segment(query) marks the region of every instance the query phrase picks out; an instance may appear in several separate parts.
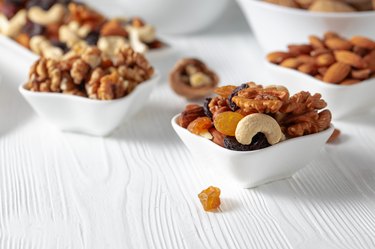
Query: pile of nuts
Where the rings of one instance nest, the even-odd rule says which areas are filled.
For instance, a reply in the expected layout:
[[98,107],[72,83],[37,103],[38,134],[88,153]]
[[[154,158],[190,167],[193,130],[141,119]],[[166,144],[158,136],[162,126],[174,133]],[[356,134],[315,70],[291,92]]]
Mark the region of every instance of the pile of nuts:
[[77,47],[81,47],[97,45],[103,51],[110,55],[117,53],[121,48],[128,47],[132,48],[137,52],[143,53],[150,49],[156,49],[165,45],[155,38],[155,28],[145,23],[139,18],[123,19],[107,19],[103,15],[84,4],[66,0],[5,0],[0,2],[0,33],[9,37],[15,40],[20,44],[38,54],[47,58],[58,59],[62,57],[65,53]]
[[130,48],[122,48],[113,58],[109,59],[106,54],[99,50],[96,46],[86,48],[77,54],[68,54],[71,56],[58,60],[42,57],[34,63],[30,70],[28,82],[25,84],[25,88],[31,91],[42,92],[51,92],[75,95],[100,100],[110,100],[124,97],[133,91],[137,85],[151,78],[155,70],[150,65],[143,55],[134,51]]
[[246,151],[261,149],[278,143],[286,139],[320,132],[329,128],[331,120],[331,113],[328,109],[322,110],[327,106],[326,102],[322,99],[320,94],[316,94],[312,95],[308,92],[300,92],[290,97],[289,92],[284,86],[268,86],[266,87],[250,82],[237,87],[232,85],[223,86],[215,89],[216,97],[212,98],[207,98],[203,106],[193,104],[187,105],[185,109],[177,119],[177,123],[182,127],[187,129],[192,133],[206,138],[223,147],[231,150]]
[[179,95],[187,98],[188,99],[193,99],[202,98],[212,93],[212,92],[219,82],[219,78],[215,72],[208,68],[206,64],[202,61],[198,59],[194,58],[183,58],[177,62],[172,70],[169,75],[169,82],[172,89]]
[[280,51],[272,52],[267,55],[267,60],[272,63],[277,64],[283,67],[294,69],[328,83],[344,85],[352,85],[375,76],[375,42],[368,38],[361,36],[354,36],[350,39],[346,39],[333,32],[327,32],[322,39],[313,35],[309,37],[309,44],[289,45],[287,52]]
[[345,12],[366,11],[375,10],[375,0],[265,0],[266,2],[283,6],[293,8],[305,9],[309,11],[316,12]]

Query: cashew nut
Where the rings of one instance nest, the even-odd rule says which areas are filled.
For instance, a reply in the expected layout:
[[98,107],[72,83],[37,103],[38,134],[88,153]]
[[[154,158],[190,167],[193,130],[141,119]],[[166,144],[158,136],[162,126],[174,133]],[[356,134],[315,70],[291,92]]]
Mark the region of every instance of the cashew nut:
[[28,14],[28,18],[35,23],[46,26],[46,25],[53,24],[60,22],[63,18],[65,14],[65,9],[64,5],[60,4],[54,4],[50,9],[46,11],[38,6],[34,6],[29,9]]
[[37,54],[42,55],[47,58],[54,59],[59,59],[63,55],[63,51],[59,48],[54,46],[43,36],[35,36],[30,39],[30,46],[31,50]]
[[129,45],[125,38],[116,36],[108,36],[106,37],[101,37],[98,41],[97,45],[100,50],[104,53],[109,56],[113,56],[117,53],[123,48],[127,48],[130,46]]
[[17,12],[17,13],[13,18],[8,21],[8,20],[5,15],[1,14],[0,17],[0,33],[13,38],[17,36],[21,31],[23,27],[26,23],[27,21],[27,17],[26,10],[21,10]]
[[61,42],[65,42],[66,43],[68,47],[72,47],[75,43],[77,43],[82,40],[81,39],[75,31],[70,27],[66,25],[62,25],[59,29],[59,38]]
[[146,43],[149,43],[155,40],[155,38],[156,32],[154,27],[150,25],[144,25],[144,26],[137,28],[139,32],[139,36],[140,40]]
[[207,75],[201,72],[197,72],[191,75],[190,74],[189,81],[191,86],[195,88],[201,87],[209,85],[211,85],[212,81],[210,77]]
[[259,113],[255,113],[247,116],[242,119],[238,124],[235,132],[235,136],[238,142],[242,144],[247,145],[251,144],[253,137],[259,132],[263,133],[266,137],[268,142],[272,145],[280,142],[283,138],[283,134],[279,125],[275,119],[268,115]]
[[142,53],[146,52],[148,49],[147,45],[142,42],[140,36],[140,29],[138,28],[132,27],[128,27],[127,30],[129,34],[130,43],[133,50],[137,52]]

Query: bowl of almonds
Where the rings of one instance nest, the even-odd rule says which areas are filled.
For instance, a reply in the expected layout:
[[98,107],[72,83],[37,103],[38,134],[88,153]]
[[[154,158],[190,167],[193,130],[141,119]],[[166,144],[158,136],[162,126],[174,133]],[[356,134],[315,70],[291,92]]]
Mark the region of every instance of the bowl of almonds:
[[375,41],[369,38],[362,36],[353,36],[349,39],[332,32],[327,32],[321,37],[310,35],[308,43],[289,44],[287,50],[281,50],[272,52],[267,55],[267,66],[274,77],[283,82],[290,90],[295,92],[304,89],[313,92],[320,92],[328,103],[336,118],[340,118],[358,113],[367,111],[375,106],[375,100],[372,94],[375,90]]
[[81,54],[77,54],[58,60],[42,57],[34,63],[30,70],[28,81],[19,87],[20,92],[37,113],[41,117],[53,124],[60,130],[82,133],[98,136],[104,136],[108,134],[123,122],[128,120],[143,107],[159,78],[158,74],[141,53],[136,52],[129,48],[120,50],[115,57],[109,58],[96,47],[87,47]]
[[321,34],[329,30],[333,30],[344,36],[349,37],[359,34],[374,39],[375,35],[373,29],[369,23],[375,23],[375,12],[371,0],[360,0],[356,1],[348,0],[344,1],[332,0],[237,0],[241,7],[259,43],[265,52],[273,51],[284,47],[291,43],[299,42],[303,42],[305,37],[311,34]]
[[327,104],[318,93],[314,94],[302,91],[290,97],[288,89],[283,86],[263,86],[251,82],[236,86],[231,85],[215,88],[216,97],[207,98],[204,105],[190,104],[179,114],[172,118],[171,122],[175,131],[199,163],[211,169],[215,173],[215,177],[220,181],[246,188],[250,188],[266,183],[292,176],[295,172],[305,166],[317,155],[333,132],[334,128],[331,124],[331,112],[326,108]]

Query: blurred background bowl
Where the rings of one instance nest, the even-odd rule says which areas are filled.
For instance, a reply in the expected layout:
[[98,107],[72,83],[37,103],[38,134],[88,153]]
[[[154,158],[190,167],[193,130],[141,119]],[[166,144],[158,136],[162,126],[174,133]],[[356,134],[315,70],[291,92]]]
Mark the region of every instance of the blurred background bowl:
[[116,0],[109,2],[102,0],[89,1],[85,0],[86,3],[92,6],[110,16],[122,16],[126,17],[135,16],[139,16],[147,22],[155,26],[159,32],[166,34],[184,34],[196,32],[204,29],[213,24],[224,12],[230,0],[147,0]]
[[295,43],[305,43],[311,34],[322,36],[325,31],[334,31],[345,37],[350,37],[356,35],[366,36],[375,39],[375,34],[374,29],[371,24],[375,23],[375,11],[368,11],[344,13],[325,13],[311,12],[304,10],[290,8],[268,3],[261,0],[237,0],[247,19],[259,43],[265,52],[277,50],[284,50],[288,44]]

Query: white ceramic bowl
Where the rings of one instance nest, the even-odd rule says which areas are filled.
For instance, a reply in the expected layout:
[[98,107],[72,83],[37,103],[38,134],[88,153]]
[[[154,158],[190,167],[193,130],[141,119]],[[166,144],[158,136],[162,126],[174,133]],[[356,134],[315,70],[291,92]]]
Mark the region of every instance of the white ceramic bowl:
[[327,31],[334,31],[345,37],[350,37],[356,35],[361,35],[375,39],[375,32],[371,23],[375,23],[375,11],[356,12],[348,13],[325,13],[311,12],[304,10],[289,8],[268,3],[261,0],[237,0],[241,7],[247,19],[253,30],[258,41],[264,50],[268,52],[283,48],[292,43],[305,43],[308,36],[313,34],[320,36]]
[[104,136],[108,134],[121,124],[124,120],[128,119],[142,108],[160,77],[157,72],[150,80],[144,82],[136,87],[135,90],[128,95],[120,99],[105,101],[88,99],[88,98],[58,93],[49,93],[33,92],[25,89],[23,84],[18,88],[21,93],[37,113],[41,117],[47,120],[63,131],[69,131],[87,134],[97,136]]
[[332,113],[334,119],[341,119],[349,116],[366,112],[375,107],[375,100],[374,96],[375,90],[375,77],[353,85],[342,86],[323,82],[313,77],[295,70],[279,66],[266,61],[266,64],[271,76],[276,83],[287,87],[292,94],[301,91],[308,91],[311,93],[321,93],[323,99],[327,102],[328,106]]
[[111,1],[110,4],[106,1],[102,0],[91,1],[85,0],[89,4],[113,16],[139,16],[156,27],[158,31],[168,34],[183,34],[195,32],[203,29],[209,26],[223,14],[230,0],[148,0],[119,0]]
[[173,128],[184,143],[200,163],[200,165],[205,165],[212,168],[218,178],[223,182],[245,188],[255,187],[270,182],[292,176],[295,172],[307,165],[310,161],[316,157],[334,130],[333,126],[326,130],[319,133],[291,139],[287,140],[266,148],[254,151],[234,151],[223,148],[209,140],[191,133],[186,129],[179,126],[176,121],[179,114],[171,119]]

